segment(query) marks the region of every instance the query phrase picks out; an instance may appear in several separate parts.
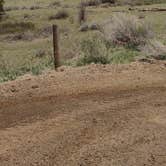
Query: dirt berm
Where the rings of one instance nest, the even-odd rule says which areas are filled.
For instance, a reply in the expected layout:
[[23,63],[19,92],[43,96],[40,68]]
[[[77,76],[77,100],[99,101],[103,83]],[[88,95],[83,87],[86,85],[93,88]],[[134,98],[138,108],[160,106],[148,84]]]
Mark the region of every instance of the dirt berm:
[[39,76],[26,75],[10,82],[0,84],[0,166],[166,166],[166,62],[155,62],[151,64],[136,62],[129,65],[92,65],[78,68],[62,67],[55,71],[48,71]]

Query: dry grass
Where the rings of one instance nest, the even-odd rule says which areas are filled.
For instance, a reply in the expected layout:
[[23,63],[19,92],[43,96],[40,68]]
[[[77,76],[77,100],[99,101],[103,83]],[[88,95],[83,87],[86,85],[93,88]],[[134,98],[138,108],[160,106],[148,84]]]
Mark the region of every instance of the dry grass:
[[160,42],[156,40],[151,40],[153,41],[150,41],[144,46],[140,48],[142,52],[142,53],[146,55],[154,58],[160,60],[166,60],[166,46],[164,45]]

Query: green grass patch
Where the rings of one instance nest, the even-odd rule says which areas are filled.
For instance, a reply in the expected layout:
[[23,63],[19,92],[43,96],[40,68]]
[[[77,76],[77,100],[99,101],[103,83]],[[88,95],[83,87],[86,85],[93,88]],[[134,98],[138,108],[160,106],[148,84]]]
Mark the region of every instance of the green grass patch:
[[129,63],[135,60],[136,57],[140,55],[141,54],[137,51],[124,48],[120,48],[120,49],[118,48],[115,52],[115,50],[110,53],[110,63],[115,64],[120,64]]
[[48,68],[52,68],[53,66],[53,61],[51,57],[47,57],[43,58],[44,59],[39,58],[32,60],[34,59],[29,60],[29,62],[24,63],[23,61],[17,60],[21,63],[19,65],[15,65],[15,63],[13,61],[2,56],[0,56],[0,82],[2,82],[16,79],[19,76],[23,75],[27,73],[30,73],[34,75],[38,75],[41,74],[44,69]]

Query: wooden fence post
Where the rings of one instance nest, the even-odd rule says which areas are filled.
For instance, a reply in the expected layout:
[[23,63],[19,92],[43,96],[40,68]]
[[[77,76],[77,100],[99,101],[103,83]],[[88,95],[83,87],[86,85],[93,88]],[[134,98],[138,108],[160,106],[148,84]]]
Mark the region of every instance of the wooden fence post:
[[85,10],[85,5],[82,0],[79,5],[78,18],[78,20],[80,25],[86,21]]
[[53,46],[54,60],[54,66],[56,70],[58,66],[59,68],[60,64],[60,62],[59,58],[60,60],[59,49],[59,41],[58,30],[58,26],[57,25],[53,25]]

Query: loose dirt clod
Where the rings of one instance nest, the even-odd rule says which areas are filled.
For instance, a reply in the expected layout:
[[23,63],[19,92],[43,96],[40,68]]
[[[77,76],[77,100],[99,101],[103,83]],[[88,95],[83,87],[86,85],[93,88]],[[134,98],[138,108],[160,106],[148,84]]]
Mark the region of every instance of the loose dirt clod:
[[33,84],[32,89],[36,89],[40,87],[38,85],[34,85]]

